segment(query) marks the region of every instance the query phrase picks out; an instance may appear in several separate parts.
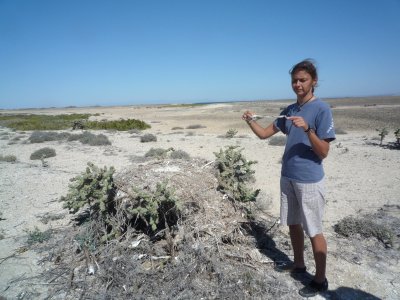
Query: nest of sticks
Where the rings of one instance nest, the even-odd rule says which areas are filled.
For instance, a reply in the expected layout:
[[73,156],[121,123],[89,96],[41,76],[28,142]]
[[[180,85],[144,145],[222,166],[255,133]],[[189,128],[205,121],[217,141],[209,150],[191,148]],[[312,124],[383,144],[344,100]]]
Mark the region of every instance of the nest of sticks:
[[234,203],[219,191],[213,163],[198,159],[189,160],[150,160],[137,165],[130,166],[116,174],[114,182],[117,188],[116,201],[122,202],[129,193],[132,186],[151,189],[158,183],[166,180],[181,203],[180,216],[175,225],[168,226],[151,234],[129,227],[122,236],[102,244],[98,243],[94,233],[102,229],[103,224],[95,221],[69,227],[57,232],[52,239],[40,246],[45,255],[42,262],[45,267],[43,275],[49,286],[48,298],[79,299],[170,299],[219,298],[240,299],[252,297],[289,299],[288,286],[286,282],[268,275],[272,269],[275,261],[288,259],[279,249],[285,246],[276,246],[272,238],[279,230],[273,217],[259,218],[253,204]]

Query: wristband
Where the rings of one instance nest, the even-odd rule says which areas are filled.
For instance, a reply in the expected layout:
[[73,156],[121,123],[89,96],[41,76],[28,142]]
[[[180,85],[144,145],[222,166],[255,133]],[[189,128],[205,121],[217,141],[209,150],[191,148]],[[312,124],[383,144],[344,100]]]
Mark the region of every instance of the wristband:
[[304,132],[308,133],[308,131],[309,133],[311,129],[312,131],[312,129],[309,124],[308,127]]

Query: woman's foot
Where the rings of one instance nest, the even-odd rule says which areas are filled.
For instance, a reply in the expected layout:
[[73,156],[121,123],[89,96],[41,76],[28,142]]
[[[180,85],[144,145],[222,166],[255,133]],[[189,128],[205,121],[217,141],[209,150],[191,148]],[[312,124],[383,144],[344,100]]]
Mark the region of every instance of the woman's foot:
[[306,286],[303,288],[299,290],[299,294],[304,297],[311,297],[315,296],[320,293],[328,290],[328,282],[326,278],[322,283],[319,283],[313,280]]

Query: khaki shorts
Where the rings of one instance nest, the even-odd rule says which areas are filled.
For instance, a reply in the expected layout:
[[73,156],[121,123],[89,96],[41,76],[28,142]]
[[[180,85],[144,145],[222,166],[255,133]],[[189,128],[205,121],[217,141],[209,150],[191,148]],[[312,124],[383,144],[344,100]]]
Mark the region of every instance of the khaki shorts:
[[316,183],[299,183],[285,177],[281,177],[280,188],[281,186],[281,204],[280,213],[281,223],[285,225],[292,225],[301,224],[305,232],[310,238],[322,232],[322,220],[325,204],[325,198],[324,179]]

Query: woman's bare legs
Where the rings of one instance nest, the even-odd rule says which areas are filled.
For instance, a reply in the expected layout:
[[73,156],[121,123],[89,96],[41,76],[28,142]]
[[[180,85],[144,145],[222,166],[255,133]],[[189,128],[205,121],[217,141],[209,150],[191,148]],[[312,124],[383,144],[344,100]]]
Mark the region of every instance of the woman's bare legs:
[[294,254],[294,266],[297,268],[303,268],[305,267],[304,256],[304,234],[302,226],[299,224],[295,224],[297,225],[289,225],[289,231],[292,245]]

